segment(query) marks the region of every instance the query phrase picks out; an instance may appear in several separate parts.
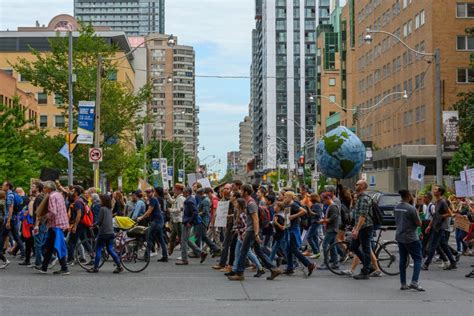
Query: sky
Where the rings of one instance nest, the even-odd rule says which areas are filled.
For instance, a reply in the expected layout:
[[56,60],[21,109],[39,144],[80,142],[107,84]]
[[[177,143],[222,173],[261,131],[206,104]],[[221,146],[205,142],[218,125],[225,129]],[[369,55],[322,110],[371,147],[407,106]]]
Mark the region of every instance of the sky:
[[[180,44],[193,46],[196,52],[196,75],[216,75],[249,76],[251,59],[251,31],[254,25],[254,0],[166,0],[166,33],[176,35]],[[200,140],[199,156],[204,163],[212,163],[209,169],[221,171],[220,177],[224,176],[227,160],[227,151],[239,150],[239,123],[248,113],[250,89],[249,79],[226,79],[196,78],[196,104],[200,110]],[[37,19],[40,24],[47,24],[54,16],[65,13],[73,15],[73,0],[0,0],[0,30],[15,30],[19,26],[34,26]]]

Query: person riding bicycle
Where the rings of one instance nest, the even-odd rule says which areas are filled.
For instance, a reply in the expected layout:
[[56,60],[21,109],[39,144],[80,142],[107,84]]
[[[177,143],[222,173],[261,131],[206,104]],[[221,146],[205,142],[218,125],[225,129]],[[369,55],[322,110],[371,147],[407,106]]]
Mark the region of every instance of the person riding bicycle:
[[96,251],[95,256],[94,267],[86,271],[92,273],[97,273],[99,270],[100,261],[102,256],[102,250],[105,245],[108,252],[112,257],[117,268],[112,272],[116,274],[123,272],[123,268],[120,261],[120,260],[113,248],[114,239],[115,237],[113,227],[112,204],[110,196],[105,194],[100,195],[101,206],[98,218],[95,225],[98,227],[98,234],[96,246]]

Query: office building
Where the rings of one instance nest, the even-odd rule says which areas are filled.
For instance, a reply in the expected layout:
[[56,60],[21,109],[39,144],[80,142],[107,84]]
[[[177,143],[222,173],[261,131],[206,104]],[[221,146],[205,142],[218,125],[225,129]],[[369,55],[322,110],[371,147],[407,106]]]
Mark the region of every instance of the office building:
[[[64,106],[68,101],[63,99],[57,95],[44,93],[43,88],[35,86],[30,82],[26,81],[21,74],[13,70],[10,63],[14,64],[18,62],[18,58],[24,58],[32,62],[35,57],[31,52],[31,48],[47,54],[50,50],[50,45],[48,40],[57,36],[57,31],[62,31],[73,30],[73,36],[77,37],[79,33],[77,31],[79,26],[77,21],[70,15],[63,14],[55,17],[51,20],[47,26],[19,27],[17,31],[0,31],[0,69],[8,72],[18,81],[18,88],[26,93],[32,93],[37,100],[38,105],[37,109],[38,125],[42,128],[47,128],[50,135],[58,135],[66,125],[66,118],[64,110]],[[105,28],[98,28],[96,31],[97,36],[104,38],[108,43],[117,45],[118,49],[115,57],[121,57],[132,50],[124,32],[112,31]],[[132,91],[133,91],[135,73],[131,64],[133,57],[132,53],[128,57],[120,60],[116,75],[110,77],[109,80],[116,80],[122,82]]]
[[124,31],[128,36],[147,35],[151,33],[165,33],[165,0],[74,0],[74,16],[79,20],[97,26],[105,26],[117,31]]
[[227,153],[227,171],[232,173],[234,175],[238,173],[241,167],[240,164],[240,152],[238,151],[232,151]]
[[[472,90],[474,83],[474,72],[469,66],[471,53],[474,49],[474,37],[467,35],[465,29],[473,26],[474,16],[474,1],[441,0],[435,1],[393,0],[356,0],[355,5],[356,36],[355,47],[355,58],[356,64],[354,68],[356,88],[354,92],[354,102],[358,107],[357,132],[363,140],[372,141],[374,148],[374,173],[377,177],[374,188],[393,191],[410,184],[408,171],[414,161],[426,165],[425,184],[430,184],[435,173],[435,131],[435,71],[434,58],[414,53],[405,47],[392,37],[385,34],[372,34],[373,41],[368,45],[365,40],[366,28],[394,33],[410,47],[420,52],[433,53],[439,48],[441,59],[441,105],[443,110],[452,110],[460,92]],[[445,152],[443,156],[445,166],[451,155]],[[403,99],[403,93],[406,89],[409,99]]]
[[18,81],[12,76],[14,71],[8,70],[0,70],[0,103],[8,108],[14,107],[13,106],[16,98],[18,98],[18,104],[21,108],[23,110],[25,119],[29,121],[28,125],[34,125],[38,126],[40,122],[38,120],[38,103],[33,93],[28,93],[18,88]]
[[197,155],[199,128],[198,110],[195,100],[195,53],[193,47],[181,45],[170,47],[168,43],[169,36],[161,34],[152,34],[146,37],[147,43],[147,64],[148,80],[152,85],[152,101],[149,105],[149,109],[154,118],[152,123],[148,125],[147,137],[151,139],[178,140],[183,143],[186,154],[196,159]]
[[289,168],[293,170],[295,166],[295,157],[299,157],[304,151],[310,153],[314,152],[314,129],[316,122],[316,107],[314,102],[310,101],[310,96],[316,94],[316,26],[329,23],[330,0],[301,0],[297,1],[275,0],[256,0],[255,29],[252,33],[251,102],[252,107],[253,135],[253,148],[257,170],[262,171],[276,169],[278,164],[288,164]]
[[239,164],[240,166],[239,173],[245,174],[247,169],[246,167],[249,162],[253,159],[252,146],[252,123],[250,117],[246,116],[242,122],[240,122],[239,127]]

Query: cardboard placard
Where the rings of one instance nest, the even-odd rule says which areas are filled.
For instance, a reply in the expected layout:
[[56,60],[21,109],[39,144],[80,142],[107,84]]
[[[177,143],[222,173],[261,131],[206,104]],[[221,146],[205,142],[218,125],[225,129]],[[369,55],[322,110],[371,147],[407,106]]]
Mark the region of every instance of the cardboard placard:
[[227,223],[227,217],[230,204],[230,202],[228,201],[219,201],[218,204],[216,212],[215,225],[213,226],[218,227],[226,227]]
[[469,232],[471,226],[471,222],[465,217],[456,217],[454,221],[454,227],[464,231],[467,232]]

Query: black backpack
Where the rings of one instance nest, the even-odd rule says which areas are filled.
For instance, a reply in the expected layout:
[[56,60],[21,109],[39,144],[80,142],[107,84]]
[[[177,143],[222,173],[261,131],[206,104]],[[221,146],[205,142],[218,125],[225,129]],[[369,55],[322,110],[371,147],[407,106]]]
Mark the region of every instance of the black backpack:
[[342,204],[341,207],[340,214],[341,218],[341,222],[342,226],[350,226],[352,223],[352,216],[351,211],[346,205]]
[[383,223],[383,214],[380,208],[379,207],[377,202],[371,199],[370,198],[371,204],[370,211],[369,215],[372,219],[374,225],[382,225]]

